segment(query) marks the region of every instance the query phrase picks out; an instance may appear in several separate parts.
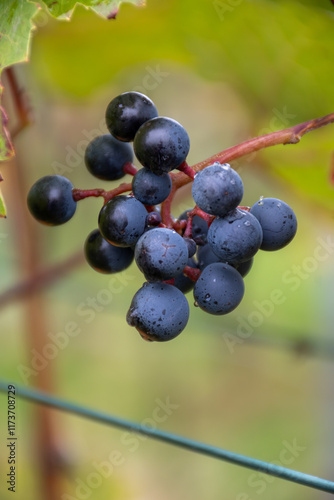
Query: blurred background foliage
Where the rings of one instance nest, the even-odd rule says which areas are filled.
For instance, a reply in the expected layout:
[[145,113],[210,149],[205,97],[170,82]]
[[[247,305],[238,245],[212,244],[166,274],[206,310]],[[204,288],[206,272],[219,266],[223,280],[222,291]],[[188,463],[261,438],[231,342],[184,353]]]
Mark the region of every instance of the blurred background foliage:
[[[292,206],[300,223],[295,241],[278,253],[258,253],[251,274],[245,278],[246,295],[238,309],[226,317],[210,317],[192,306],[190,322],[178,339],[166,344],[146,344],[124,319],[132,296],[144,281],[134,265],[119,278],[99,275],[84,264],[43,292],[49,324],[45,336],[45,346],[73,320],[81,331],[48,363],[56,381],[57,392],[69,399],[138,421],[151,417],[158,399],[169,399],[179,407],[158,427],[268,461],[278,460],[283,449],[295,440],[301,449],[287,466],[333,480],[333,371],[331,355],[333,312],[333,185],[329,182],[334,148],[334,128],[330,126],[306,135],[298,145],[277,146],[235,162],[245,186],[244,204],[251,205],[262,195],[281,198]],[[17,163],[21,164],[25,193],[40,176],[59,172],[69,178],[75,187],[107,187],[115,184],[95,180],[86,171],[82,160],[88,137],[105,132],[104,113],[109,100],[123,91],[140,90],[153,99],[161,115],[173,117],[185,126],[191,139],[190,165],[248,138],[286,127],[333,112],[334,7],[330,1],[227,0],[194,2],[189,0],[149,1],[142,9],[123,3],[116,20],[107,21],[78,7],[70,22],[61,22],[41,14],[37,17],[29,64],[18,66],[19,77],[29,96],[35,122],[16,139]],[[121,451],[126,461],[87,495],[91,499],[153,500],[231,498],[236,500],[273,499],[325,499],[327,495],[276,479],[255,478],[252,472],[151,441],[140,441],[135,453],[124,441],[122,433],[88,421],[56,413],[61,433],[60,447],[68,465],[63,491],[76,499],[77,479],[86,482],[90,473],[95,471],[93,463],[105,461],[113,450]],[[34,223],[41,267],[59,261],[81,248],[88,233],[96,227],[101,200],[91,199],[79,203],[76,216],[63,227],[49,228]],[[31,366],[33,345],[25,340],[26,322],[23,304],[12,304],[1,310],[0,377],[34,385],[34,375],[23,381],[18,365]],[[22,249],[18,247],[18,222],[14,167],[10,162],[2,169],[9,216],[1,221],[0,242],[1,291],[20,281]],[[38,463],[34,454],[35,437],[34,406],[18,400],[19,458],[20,473],[16,498],[29,500],[41,498]],[[301,336],[321,346],[318,355],[306,356],[286,348],[289,342]],[[189,187],[178,194],[173,207],[174,217],[193,204]],[[2,444],[5,439],[5,398],[0,396]],[[273,304],[272,294],[277,288],[283,298],[280,304]],[[6,450],[0,445],[0,462],[6,468]],[[89,297],[97,301],[99,312],[88,305]],[[1,483],[1,498],[11,498]],[[120,287],[110,295],[102,291]],[[319,244],[322,249],[322,259],[317,258]],[[249,339],[242,338],[240,332],[248,332]],[[90,309],[90,319],[81,313]]]

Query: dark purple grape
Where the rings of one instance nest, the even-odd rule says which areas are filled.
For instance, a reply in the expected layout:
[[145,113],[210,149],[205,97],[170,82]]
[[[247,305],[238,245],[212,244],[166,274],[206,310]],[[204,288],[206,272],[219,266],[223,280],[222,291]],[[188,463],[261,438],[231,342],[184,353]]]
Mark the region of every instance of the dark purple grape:
[[109,104],[106,111],[106,123],[109,131],[118,140],[126,142],[133,141],[136,133],[142,124],[149,120],[158,116],[158,112],[153,102],[146,96],[138,92],[130,91],[121,94],[113,99]]
[[88,170],[91,174],[100,179],[112,181],[120,179],[125,175],[123,168],[124,164],[133,161],[133,151],[130,145],[119,141],[109,134],[106,134],[93,139],[88,145],[85,152],[85,163]]
[[189,137],[183,126],[173,119],[165,117],[158,117],[145,122],[140,128],[136,134],[134,141],[134,148],[135,154],[141,164],[157,175],[167,173],[176,168],[184,162],[188,154],[190,147]]
[[189,306],[187,300],[182,292],[177,288],[169,284],[163,283],[145,283],[137,292],[133,298],[127,316],[127,321],[130,326],[134,326],[145,340],[162,342],[173,339],[180,334],[187,324],[189,316]]
[[188,261],[188,249],[186,244],[181,236],[173,230],[166,228],[152,228],[141,236],[138,241],[135,248],[135,260],[139,268],[144,274],[148,281],[159,281],[168,280],[174,278],[179,274],[181,274]]
[[234,310],[240,303],[244,294],[244,282],[239,272],[230,265],[222,263],[214,263],[208,265],[202,272],[195,285],[193,292],[196,304],[203,310],[211,314],[218,315],[226,314]]
[[121,195],[113,198],[102,207],[99,216],[99,228],[102,235],[109,243],[118,246],[126,247],[134,245],[142,234],[144,233],[147,214],[145,206],[136,199],[130,196]]
[[197,248],[196,242],[193,239],[189,238],[185,238],[185,237],[183,238],[187,246],[188,250],[188,254],[189,258],[193,257],[195,255]]
[[270,251],[278,250],[286,246],[295,236],[297,229],[297,218],[291,207],[281,200],[274,198],[262,198],[250,208],[250,213],[257,218],[262,228],[263,234],[263,239],[260,249]]
[[243,196],[243,184],[241,179],[237,172],[231,168],[229,164],[221,164],[216,162],[196,174],[193,182],[192,191],[193,198],[198,207],[208,214],[219,216],[224,216],[229,212],[238,206]]
[[41,223],[53,226],[63,224],[72,218],[76,210],[77,203],[73,200],[72,191],[73,187],[70,181],[65,177],[58,175],[49,175],[41,178],[32,186],[28,194],[27,201],[28,207],[32,215]]
[[146,168],[141,168],[134,176],[132,182],[132,188],[134,196],[142,203],[146,205],[156,205],[162,203],[167,198],[171,191],[172,185],[171,176],[167,173],[158,176]]
[[134,251],[130,248],[116,247],[103,238],[99,230],[95,229],[90,233],[85,242],[84,248],[86,260],[93,269],[101,273],[116,273],[124,270],[130,266],[134,257]]
[[154,227],[159,226],[162,220],[161,215],[159,212],[153,211],[148,214],[146,218],[146,225],[150,227]]
[[258,220],[253,215],[246,211],[239,209],[235,209],[224,217],[216,217],[213,221],[208,232],[208,242],[214,253],[218,256],[221,261],[237,264],[251,259],[259,249],[262,242],[262,229]]

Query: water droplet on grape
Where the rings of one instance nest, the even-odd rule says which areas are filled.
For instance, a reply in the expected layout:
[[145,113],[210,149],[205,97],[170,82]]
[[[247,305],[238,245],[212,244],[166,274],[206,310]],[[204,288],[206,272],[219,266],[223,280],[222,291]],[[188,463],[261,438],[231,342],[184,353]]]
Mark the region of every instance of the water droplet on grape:
[[205,301],[209,302],[211,300],[211,296],[208,292],[205,296]]
[[199,307],[199,305],[197,301],[195,301],[194,304],[195,307]]
[[281,202],[277,203],[277,206],[278,208],[281,207],[282,204],[280,203]]
[[223,165],[222,163],[222,168],[225,170],[230,170],[231,168],[229,164],[228,163],[224,163]]
[[244,225],[248,227],[249,226],[251,225],[250,221],[246,221],[245,220]]
[[263,205],[264,203],[263,202],[264,196],[260,196],[260,198],[258,204],[259,205]]

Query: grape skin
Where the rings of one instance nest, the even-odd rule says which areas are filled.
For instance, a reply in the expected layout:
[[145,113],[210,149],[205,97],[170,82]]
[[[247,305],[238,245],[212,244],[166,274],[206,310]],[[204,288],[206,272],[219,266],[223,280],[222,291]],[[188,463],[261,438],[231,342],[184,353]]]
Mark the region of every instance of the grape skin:
[[189,316],[189,306],[187,300],[182,292],[177,288],[169,284],[161,283],[145,283],[137,292],[133,298],[127,314],[127,321],[130,326],[134,326],[145,340],[156,341],[161,342],[171,340],[180,334],[187,324]]
[[268,251],[273,251],[278,250],[286,246],[295,236],[297,229],[297,219],[295,214],[289,205],[279,199],[273,198],[262,198],[250,208],[250,213],[258,219],[263,231],[263,239],[260,249]]
[[243,279],[238,271],[228,264],[220,263],[214,263],[207,266],[202,272],[195,285],[193,293],[196,304],[204,311],[214,315],[221,315],[229,313],[239,305],[244,295],[244,284]]
[[227,164],[222,165],[216,161],[215,163],[205,168],[196,174],[193,182],[192,191],[193,198],[198,207],[208,214],[219,216],[224,216],[239,205],[243,196],[243,184],[241,179],[237,172]]
[[84,158],[86,167],[91,174],[99,179],[111,181],[113,180],[117,180],[125,176],[123,169],[124,164],[128,162],[132,162],[134,157],[132,148],[129,144],[119,141],[109,134],[105,134],[95,138],[89,143],[86,149]]
[[115,246],[111,244],[103,238],[99,230],[95,228],[88,236],[85,242],[84,249],[85,257],[88,263],[95,271],[106,274],[116,273],[124,270],[130,266],[134,258],[134,251],[129,247],[124,248]]
[[[201,271],[210,264],[218,262],[223,262],[213,251],[210,245],[207,242],[207,244],[199,247],[197,251],[198,266]],[[251,259],[235,265],[231,264],[241,275],[243,278],[247,275],[252,267],[254,259],[253,260],[253,256]]]
[[113,99],[109,104],[106,111],[106,120],[107,128],[114,137],[119,140],[128,142],[133,141],[136,133],[142,124],[149,120],[158,116],[158,112],[153,102],[148,97],[141,93],[133,91],[123,93]]
[[132,188],[134,196],[142,203],[146,205],[156,205],[161,203],[169,196],[172,186],[171,176],[167,173],[159,176],[145,168],[141,168],[134,176],[132,182]]
[[120,195],[113,198],[102,207],[99,216],[99,228],[102,235],[108,242],[116,246],[126,247],[134,245],[145,230],[147,211],[144,205],[131,196]]
[[175,120],[167,117],[158,117],[145,122],[139,129],[134,139],[134,148],[135,154],[141,164],[157,175],[170,172],[184,162],[188,154],[190,147],[189,137],[183,126]]
[[188,261],[188,248],[182,237],[173,230],[165,228],[152,228],[141,236],[138,241],[135,248],[135,260],[139,268],[144,274],[148,281],[156,281],[172,279],[182,272]]
[[213,251],[222,261],[237,264],[251,259],[259,249],[262,242],[262,229],[258,219],[248,212],[237,208],[224,217],[216,217],[209,228],[208,235],[208,241]]
[[73,186],[67,178],[59,175],[49,175],[41,178],[35,182],[28,193],[27,202],[29,210],[34,217],[42,224],[54,226],[62,224],[66,222],[72,218],[76,210],[77,203],[73,200],[72,192]]
[[221,262],[221,260],[213,251],[211,246],[208,243],[204,245],[199,247],[198,246],[197,254],[198,266],[200,270],[202,270],[210,264],[217,262]]

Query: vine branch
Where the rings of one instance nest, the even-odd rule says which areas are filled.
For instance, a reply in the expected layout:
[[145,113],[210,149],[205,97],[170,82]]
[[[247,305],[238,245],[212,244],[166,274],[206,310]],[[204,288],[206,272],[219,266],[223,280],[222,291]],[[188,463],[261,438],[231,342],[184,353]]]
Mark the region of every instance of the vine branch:
[[[277,145],[295,144],[299,142],[303,135],[311,131],[322,127],[334,122],[334,112],[323,117],[310,120],[282,130],[262,135],[246,141],[222,151],[192,166],[192,169],[198,172],[216,161],[222,163],[229,162],[237,159],[265,148]],[[186,175],[182,173],[178,173],[175,177],[174,182],[176,189],[191,182],[191,179]]]
[[29,116],[31,110],[27,101],[25,89],[20,88],[14,69],[15,68],[10,67],[6,69],[6,76],[8,80],[16,113],[18,119],[18,123],[15,129],[11,133],[12,140],[24,129],[32,122]]

